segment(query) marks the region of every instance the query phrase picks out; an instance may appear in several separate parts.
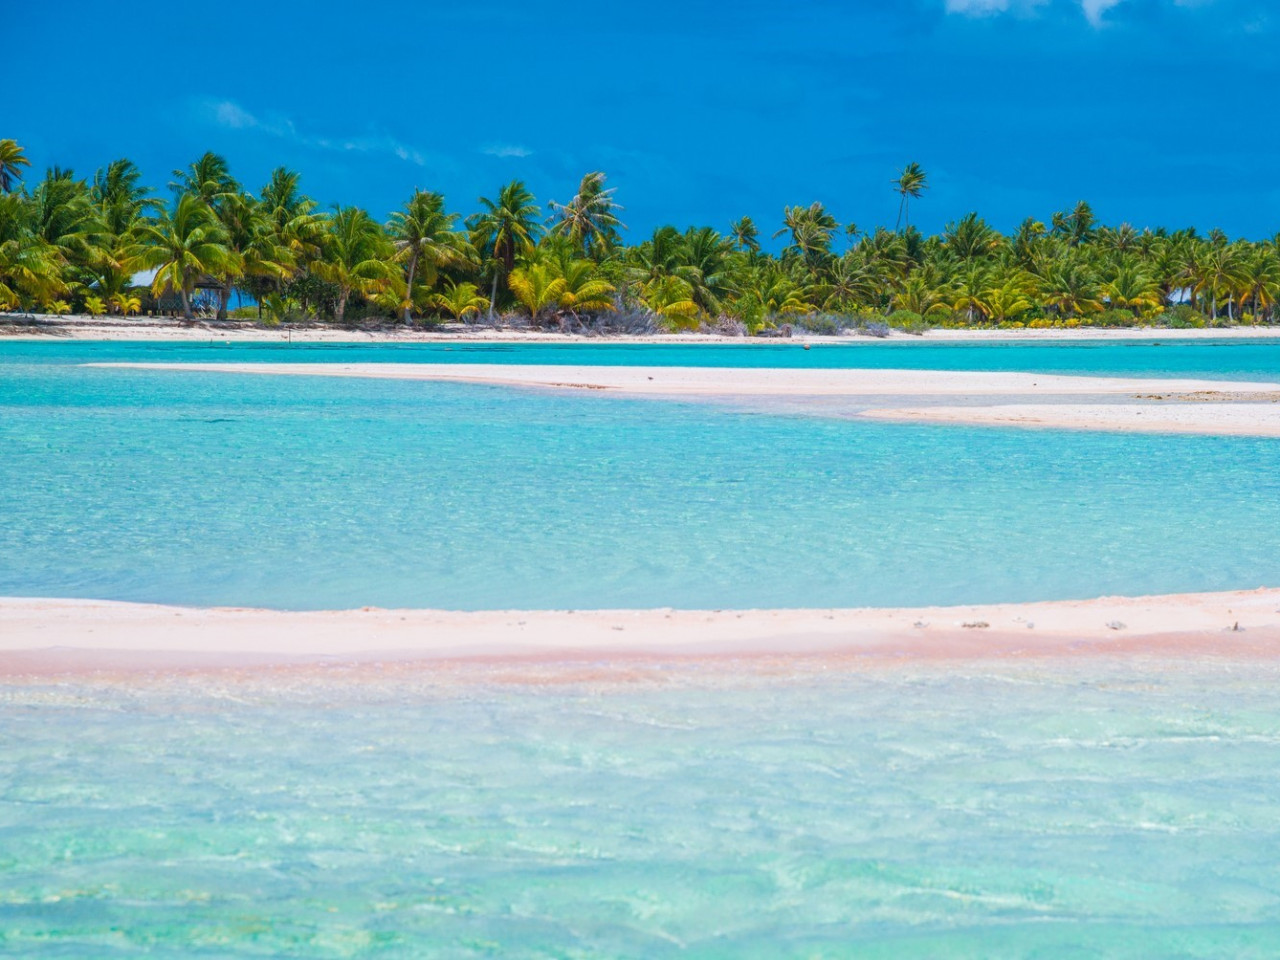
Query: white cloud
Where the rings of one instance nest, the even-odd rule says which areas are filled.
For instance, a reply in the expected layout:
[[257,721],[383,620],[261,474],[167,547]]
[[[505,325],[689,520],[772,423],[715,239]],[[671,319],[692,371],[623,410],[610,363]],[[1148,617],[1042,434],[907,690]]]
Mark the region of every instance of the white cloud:
[[388,153],[419,166],[426,166],[429,160],[423,152],[388,135],[378,134],[357,137],[337,138],[307,134],[300,131],[290,119],[283,117],[262,118],[248,111],[232,100],[206,101],[201,104],[201,111],[217,125],[234,130],[254,130],[310,148],[331,151],[373,153]]
[[1105,12],[1123,0],[1081,0],[1081,5],[1087,19],[1095,26],[1100,26],[1102,22],[1102,17]]
[[[982,17],[1011,12],[1024,14],[1047,4],[1052,0],[944,0],[945,11],[973,17]],[[1125,0],[1076,0],[1087,20],[1095,27],[1103,26],[1105,13]],[[1172,0],[1176,6],[1192,6],[1199,5],[1210,0]]]
[[533,151],[523,145],[503,144],[492,144],[482,148],[481,152],[487,155],[502,158],[524,158],[532,155]]
[[1018,12],[1025,12],[1046,4],[1050,0],[945,0],[945,8],[947,12],[976,17],[990,16],[1011,11]]

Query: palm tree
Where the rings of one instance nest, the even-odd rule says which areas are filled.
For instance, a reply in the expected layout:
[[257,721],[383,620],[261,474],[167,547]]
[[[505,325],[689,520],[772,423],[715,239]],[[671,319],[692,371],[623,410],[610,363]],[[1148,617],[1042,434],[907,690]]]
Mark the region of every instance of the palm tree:
[[1264,311],[1271,315],[1280,296],[1280,257],[1274,247],[1267,246],[1253,252],[1244,265],[1242,271],[1242,278],[1245,282],[1244,297],[1253,303],[1253,324],[1258,323]]
[[791,243],[785,252],[799,256],[812,265],[819,263],[829,254],[832,236],[840,225],[820,202],[816,201],[807,207],[793,206],[784,208],[784,226],[773,234],[774,239],[788,233],[791,237]]
[[59,251],[34,232],[31,205],[26,197],[16,193],[0,194],[0,308],[11,309],[32,301],[46,301],[67,291],[68,287],[62,277],[63,261]]
[[337,209],[327,222],[321,259],[314,264],[313,271],[318,278],[337,285],[338,295],[335,311],[335,321],[342,325],[349,299],[353,291],[369,297],[387,286],[395,272],[390,264],[394,249],[382,227],[362,209],[348,206]]
[[223,195],[238,190],[238,184],[230,175],[227,160],[220,155],[212,152],[207,152],[183,170],[173,170],[174,179],[168,186],[177,193],[192,193],[208,206],[214,207]]
[[1044,305],[1067,317],[1103,310],[1096,280],[1091,271],[1082,263],[1067,261],[1059,261],[1054,263],[1041,279],[1039,286],[1040,296]]
[[968,214],[959,221],[947,224],[942,242],[945,249],[959,260],[968,261],[988,257],[995,253],[1001,242],[1000,234],[990,227],[975,211]]
[[493,275],[489,312],[492,318],[496,303],[500,275],[509,275],[514,268],[516,258],[530,252],[535,245],[540,229],[536,219],[538,211],[532,194],[522,181],[515,180],[501,188],[496,201],[483,197],[478,199],[484,209],[468,220],[474,248],[485,252],[492,263]]
[[1196,260],[1193,292],[1202,295],[1207,292],[1211,301],[1211,320],[1216,321],[1218,317],[1219,297],[1228,299],[1228,317],[1234,319],[1231,304],[1235,294],[1244,284],[1244,267],[1239,247],[1222,243],[1214,243],[1201,251]]
[[292,275],[295,263],[292,252],[275,233],[262,203],[247,193],[238,192],[223,194],[220,204],[219,217],[226,231],[230,247],[237,256],[235,268],[223,271],[219,300],[218,319],[225,319],[233,286],[237,280],[252,278],[262,281],[279,282]]
[[578,192],[566,205],[553,201],[548,204],[554,215],[549,233],[568,237],[585,256],[603,256],[619,242],[618,229],[626,229],[615,213],[623,208],[613,201],[614,189],[604,189],[606,176],[602,171],[585,174],[580,183]]
[[899,176],[892,182],[900,196],[900,204],[897,224],[895,230],[899,229],[902,225],[904,218],[909,226],[909,200],[913,198],[919,198],[928,187],[927,175],[918,163],[912,162],[907,165]]
[[596,313],[616,310],[612,297],[616,289],[611,283],[597,276],[595,264],[589,260],[573,259],[563,264],[559,270],[564,281],[564,288],[560,297],[560,306],[577,319],[580,313]]
[[170,209],[161,211],[156,221],[139,225],[130,254],[131,261],[144,269],[156,269],[151,291],[156,297],[168,292],[177,292],[180,296],[184,319],[193,320],[191,297],[200,276],[219,275],[240,268],[239,258],[229,246],[226,232],[211,209],[195,194],[181,193],[176,196]]
[[1025,278],[1015,275],[1008,275],[998,279],[985,291],[982,304],[983,311],[992,321],[999,323],[1013,319],[1031,309],[1034,305],[1029,297],[1027,284]]
[[730,225],[730,235],[736,247],[741,250],[754,254],[760,252],[760,245],[758,239],[758,230],[752,219],[748,216],[744,216]]
[[464,320],[471,314],[477,315],[488,307],[490,300],[478,294],[478,289],[474,283],[447,283],[442,291],[433,295],[430,301],[434,307],[447,313],[459,320]]
[[933,313],[949,310],[948,296],[950,292],[931,269],[926,268],[914,272],[905,280],[891,298],[894,309],[905,310],[924,316]]
[[402,210],[392,214],[386,228],[391,236],[398,260],[405,264],[406,290],[402,319],[405,325],[410,325],[414,283],[420,265],[428,288],[434,286],[440,269],[448,267],[460,267],[468,263],[465,239],[451,229],[458,215],[445,212],[443,195],[434,192],[416,191]]
[[520,304],[528,310],[532,321],[536,324],[545,311],[558,306],[566,287],[566,281],[551,264],[534,263],[513,269],[508,279],[508,285]]
[[1131,310],[1136,316],[1146,309],[1153,309],[1162,305],[1158,283],[1135,263],[1130,261],[1121,262],[1112,279],[1102,285],[1101,292],[1113,308]]
[[126,256],[135,232],[147,211],[158,208],[156,201],[150,197],[150,188],[140,186],[141,173],[135,164],[126,158],[121,158],[98,170],[89,191],[90,202],[95,212],[100,233],[96,245],[95,255],[86,265],[87,271],[93,275],[93,284],[106,298],[123,291],[131,281],[133,270]]
[[13,191],[17,182],[22,181],[21,168],[30,166],[30,161],[25,155],[23,148],[13,139],[0,139],[0,192],[9,193]]

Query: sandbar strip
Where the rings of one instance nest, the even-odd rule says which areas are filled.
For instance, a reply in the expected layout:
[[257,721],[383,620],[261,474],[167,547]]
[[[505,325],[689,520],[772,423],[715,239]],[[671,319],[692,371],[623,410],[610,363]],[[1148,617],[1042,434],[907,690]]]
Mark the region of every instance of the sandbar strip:
[[[855,406],[848,414],[900,421],[1022,427],[1280,437],[1280,387],[1277,383],[1052,375],[1014,372],[942,371],[891,369],[821,369],[454,364],[180,363],[123,363],[93,363],[86,366],[167,371],[445,381],[523,388],[599,392],[625,397],[679,399],[755,398],[793,401],[787,412],[832,413],[815,405],[806,410],[803,399],[848,398]],[[918,402],[932,398],[965,399],[963,407]],[[904,407],[896,400],[916,401]]]
[[920,396],[1090,396],[1148,394],[1166,395],[1222,393],[1271,395],[1280,390],[1280,384],[1259,382],[1071,376],[1012,372],[861,369],[666,367],[615,367],[572,365],[426,364],[402,363],[180,363],[114,362],[88,364],[84,366],[169,371],[447,381],[509,386],[605,390],[640,396]]
[[1226,403],[1209,406],[1197,404],[1041,404],[1028,403],[964,406],[926,406],[906,408],[875,408],[862,411],[861,416],[887,420],[1054,429],[1096,430],[1271,437],[1280,437],[1280,404]]
[[1280,661],[1280,588],[1254,591],[952,607],[851,609],[522,611],[356,610],[295,612],[240,608],[190,608],[92,600],[0,598],[0,675],[12,677],[120,670],[243,668],[336,662],[353,664],[379,662],[536,661],[544,663],[663,661],[725,657],[822,658],[854,668],[860,663],[990,660],[1106,656]]

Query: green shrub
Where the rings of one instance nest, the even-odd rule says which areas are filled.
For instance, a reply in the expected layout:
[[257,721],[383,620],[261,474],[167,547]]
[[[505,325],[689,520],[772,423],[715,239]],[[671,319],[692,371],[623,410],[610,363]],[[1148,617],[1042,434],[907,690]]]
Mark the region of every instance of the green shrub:
[[887,322],[890,327],[909,334],[920,335],[931,329],[931,325],[919,314],[908,310],[898,310],[889,315]]
[[1110,309],[1091,315],[1088,320],[1089,325],[1104,327],[1133,327],[1142,325],[1140,318],[1130,311],[1119,309]]
[[1208,322],[1208,318],[1198,310],[1185,303],[1181,303],[1173,306],[1163,313],[1160,318],[1161,325],[1175,329],[1204,328]]

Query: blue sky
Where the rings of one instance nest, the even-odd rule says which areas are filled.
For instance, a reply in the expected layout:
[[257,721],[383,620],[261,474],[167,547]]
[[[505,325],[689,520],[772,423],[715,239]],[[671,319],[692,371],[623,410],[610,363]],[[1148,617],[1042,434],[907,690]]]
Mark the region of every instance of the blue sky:
[[1271,101],[1280,84],[1280,11],[1269,15],[1270,0],[886,0],[878,2],[649,0],[644,3],[494,0],[368,3],[227,0],[213,7],[144,1],[108,17],[101,3],[24,4],[5,14],[10,83],[0,133],[23,142],[38,171],[55,162],[86,175],[118,155],[134,158],[156,188],[207,148],[226,154],[238,179],[256,190],[279,163],[302,171],[304,189],[322,203],[358,203],[382,218],[416,187],[440,190],[464,214],[513,177],[525,180],[541,201],[569,199],[582,173],[601,168],[616,188],[633,239],[666,222],[724,227],[743,213],[772,233],[784,205],[823,200],[842,223],[893,225],[897,207],[889,181],[910,160],[924,165],[933,184],[912,219],[929,231],[975,208],[1002,230],[1088,199],[1105,222],[1211,228],[1260,239],[1280,231],[1280,127]]

